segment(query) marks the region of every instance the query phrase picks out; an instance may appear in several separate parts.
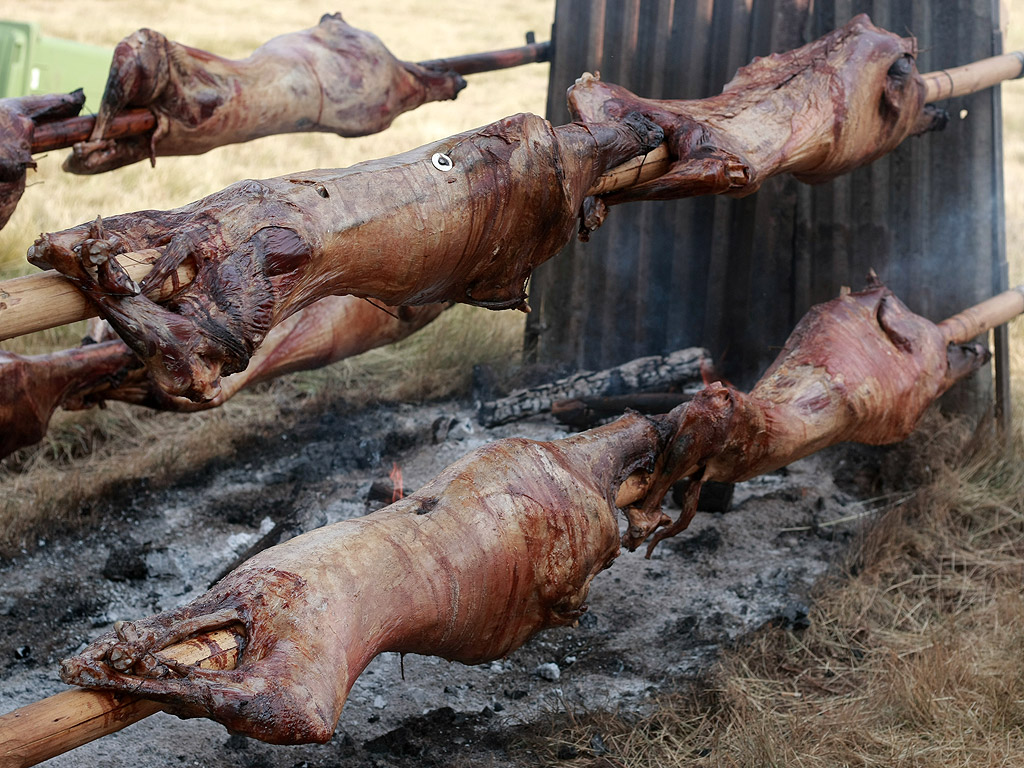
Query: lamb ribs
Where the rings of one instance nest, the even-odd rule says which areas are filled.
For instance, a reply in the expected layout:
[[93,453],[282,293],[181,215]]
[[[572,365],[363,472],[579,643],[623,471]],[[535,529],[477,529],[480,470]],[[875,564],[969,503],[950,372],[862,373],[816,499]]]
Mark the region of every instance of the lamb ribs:
[[[396,59],[374,34],[353,28],[338,13],[324,15],[316,27],[272,38],[244,60],[231,60],[177,43],[150,29],[141,29],[117,44],[94,128],[89,140],[75,145],[63,168],[69,172],[96,174],[158,155],[199,155],[213,148],[279,133],[318,131],[349,137],[366,135],[385,130],[398,115],[431,101],[454,99],[466,82],[456,72],[432,70]],[[117,116],[132,108],[147,108],[156,116],[156,129],[148,135],[108,138],[107,130]]]
[[[156,699],[179,716],[209,716],[233,730],[276,743],[329,740],[355,677],[381,651],[414,652],[475,664],[504,656],[540,629],[573,622],[583,611],[591,579],[617,557],[621,544],[633,549],[654,532],[656,540],[681,531],[692,517],[701,480],[747,478],[846,438],[881,443],[902,439],[935,396],[988,359],[979,346],[950,344],[942,330],[912,313],[874,279],[866,292],[845,295],[813,310],[795,330],[778,360],[748,396],[717,383],[663,417],[630,414],[611,424],[559,441],[500,440],[465,456],[413,495],[371,515],[318,529],[254,556],[190,605],[137,622],[122,624],[61,665],[61,677],[71,684],[125,691]],[[244,650],[236,670],[213,672],[169,663],[159,652],[177,641],[230,626],[244,634]],[[677,478],[692,478],[681,517],[673,523],[659,510],[663,494]],[[615,509],[624,507],[630,524],[621,542]]]

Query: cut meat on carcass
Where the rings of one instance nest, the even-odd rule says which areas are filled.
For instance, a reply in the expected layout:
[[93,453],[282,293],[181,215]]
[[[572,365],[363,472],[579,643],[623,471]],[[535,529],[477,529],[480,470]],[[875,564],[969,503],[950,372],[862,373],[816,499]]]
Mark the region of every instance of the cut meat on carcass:
[[[178,715],[212,717],[232,730],[277,743],[329,740],[354,680],[374,656],[383,651],[429,654],[470,664],[503,657],[542,628],[572,623],[584,610],[591,579],[618,556],[620,543],[615,507],[626,507],[630,525],[622,542],[633,548],[660,526],[659,537],[681,530],[692,516],[701,478],[738,479],[773,468],[844,438],[883,443],[903,438],[933,398],[987,359],[978,346],[948,346],[940,329],[910,312],[884,287],[876,283],[863,293],[845,295],[814,310],[797,328],[777,362],[749,396],[719,384],[662,417],[629,414],[612,424],[555,442],[503,439],[468,454],[414,494],[374,514],[317,529],[254,556],[187,606],[133,623],[121,623],[61,666],[61,676],[68,683],[130,692],[159,700]],[[223,627],[236,627],[244,636],[244,651],[235,670],[207,671],[170,662],[159,652],[173,643]],[[679,477],[692,477],[681,519],[673,524],[660,510],[661,497]]]
[[[196,155],[216,147],[280,133],[317,131],[357,137],[382,131],[399,115],[427,102],[453,99],[466,83],[458,73],[433,71],[395,58],[374,34],[353,28],[337,13],[324,16],[316,27],[275,37],[244,60],[230,60],[171,41],[158,32],[142,28],[116,46],[107,83],[91,138],[75,146],[63,168],[74,173],[98,173],[159,155]],[[124,110],[143,107],[151,109],[158,122],[152,135],[107,139],[105,133],[112,120]]]
[[77,116],[86,99],[80,89],[69,94],[38,95],[0,99],[0,229],[5,225],[13,213],[25,189],[27,170],[36,168],[36,164],[32,158],[32,140],[35,126],[50,121]]

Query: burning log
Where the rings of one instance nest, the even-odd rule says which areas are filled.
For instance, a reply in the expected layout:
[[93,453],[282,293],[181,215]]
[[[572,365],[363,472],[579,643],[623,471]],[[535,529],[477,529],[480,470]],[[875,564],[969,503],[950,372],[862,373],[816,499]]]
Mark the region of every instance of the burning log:
[[80,89],[73,93],[0,99],[0,154],[0,229],[4,226],[14,211],[25,189],[27,169],[37,167],[32,158],[34,135],[40,128],[52,122],[77,115],[86,100]]
[[289,373],[318,368],[406,337],[436,318],[447,305],[431,304],[414,307],[382,307],[351,296],[329,296],[294,314],[269,332],[263,345],[255,352],[245,370],[223,378],[216,398],[200,403],[168,395],[150,381],[136,354],[121,340],[100,341],[75,349],[37,356],[22,356],[0,351],[0,458],[42,439],[56,408],[81,409],[117,400],[163,410],[187,412],[218,407],[243,388]]
[[[211,717],[231,729],[276,743],[328,740],[353,682],[372,657],[385,650],[430,654],[473,664],[506,655],[540,629],[573,622],[583,611],[591,579],[618,556],[621,543],[634,548],[659,527],[655,540],[682,530],[689,521],[700,485],[705,479],[749,477],[845,438],[880,443],[903,439],[926,407],[948,387],[987,359],[980,345],[962,343],[979,329],[958,323],[934,325],[910,312],[874,279],[868,289],[816,307],[797,327],[777,361],[748,396],[718,384],[663,417],[630,414],[611,424],[559,441],[501,440],[471,453],[415,493],[377,513],[313,531],[258,554],[189,605],[136,622],[121,624],[60,667],[63,679],[74,684],[152,698],[177,715]],[[241,656],[234,670],[208,671],[167,659],[167,647],[233,626],[243,635]],[[28,717],[11,712],[5,722],[22,724],[0,731],[10,753],[18,754],[22,733],[50,728],[52,708],[42,701]],[[658,509],[665,489],[678,477],[691,477],[681,519],[671,523]],[[1024,310],[1024,290],[1001,298],[1002,322]],[[620,542],[615,509],[624,507],[631,525]]]
[[[720,95],[700,100],[682,101],[646,100],[586,73],[568,92],[570,112],[583,122],[606,122],[638,111],[664,129],[670,168],[656,177],[602,197],[607,204],[646,199],[670,199],[708,194],[749,195],[771,176],[789,172],[802,182],[824,182],[888,153],[908,137],[945,126],[946,112],[926,105],[926,83],[915,68],[916,42],[875,27],[866,15],[859,15],[842,27],[798,49],[757,59],[741,69]],[[599,220],[604,214],[600,201],[591,215]]]
[[[525,282],[535,266],[551,257],[571,238],[586,191],[608,169],[659,144],[662,132],[643,118],[603,125],[553,127],[540,117],[523,114],[400,155],[331,171],[313,171],[262,181],[244,181],[181,209],[126,214],[39,238],[28,256],[36,265],[56,267],[87,295],[146,365],[154,382],[169,395],[202,401],[217,397],[219,376],[241,371],[272,327],[321,296],[346,294],[373,298],[393,306],[459,301],[495,309],[525,307]],[[114,257],[153,247],[161,253],[151,272],[136,285]],[[145,293],[191,263],[197,277],[162,306],[147,298]]]
[[[195,155],[226,144],[244,142],[267,135],[300,131],[327,131],[350,137],[382,132],[400,114],[431,101],[453,99],[466,83],[456,72],[431,70],[396,59],[376,36],[347,25],[339,14],[328,14],[315,27],[273,38],[244,60],[233,61],[171,41],[158,32],[144,28],[127,37],[115,49],[106,88],[89,140],[75,145],[63,168],[74,173],[99,173],[159,155]],[[155,116],[155,132],[149,134],[109,138],[107,129],[118,115],[130,108],[146,108]]]
[[710,359],[709,352],[700,348],[691,348],[677,351],[667,356],[651,356],[640,358],[612,368],[597,372],[582,371],[551,383],[516,391],[501,399],[482,403],[478,408],[477,419],[482,426],[491,427],[551,411],[555,402],[588,396],[597,397],[666,389],[670,387],[691,385],[694,392],[701,379],[701,364]]

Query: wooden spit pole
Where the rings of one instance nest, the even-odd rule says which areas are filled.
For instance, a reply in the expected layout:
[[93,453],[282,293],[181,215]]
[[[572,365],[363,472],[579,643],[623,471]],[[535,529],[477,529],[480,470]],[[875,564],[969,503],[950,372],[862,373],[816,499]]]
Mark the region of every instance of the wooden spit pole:
[[[121,693],[73,688],[0,716],[0,768],[21,768],[34,765],[130,725],[161,710],[160,703]],[[229,629],[221,629],[167,648],[156,656],[187,665],[194,665],[207,669],[225,670],[234,668],[240,655],[241,637]]]
[[[40,273],[12,279],[0,283],[0,340],[16,337],[23,334],[67,324],[97,315],[96,309],[75,286],[72,282],[53,270],[47,270]],[[151,271],[152,264],[160,254],[159,250],[150,249],[122,255],[118,260],[136,284]],[[147,296],[155,301],[167,300],[181,286],[190,284],[196,275],[190,262],[179,267],[176,273],[155,290],[147,292]]]
[[[50,270],[33,275],[0,282],[0,341],[95,316],[96,312],[92,305],[81,299],[68,298],[77,293],[58,272]],[[1024,73],[1024,52],[1014,52],[948,70],[922,74],[926,87],[926,103],[987,88],[1004,80],[1019,77]],[[624,163],[603,175],[589,191],[591,195],[602,194],[648,181],[663,175],[672,162],[667,149],[663,144],[646,155]],[[538,49],[546,43],[487,54],[477,54],[449,60],[471,59],[488,55],[502,57],[510,51],[533,51],[527,55],[539,55]],[[144,273],[131,275],[137,282]],[[118,261],[127,259],[125,254]]]
[[[129,695],[75,688],[55,695],[0,716],[0,768],[22,768],[33,765],[119,730],[160,710],[160,704]],[[969,308],[938,324],[950,343],[963,343],[1024,313],[1024,284]],[[242,639],[231,630],[219,630],[171,647],[156,655],[175,660],[182,664],[229,670],[237,665]],[[624,508],[641,500],[649,489],[653,477],[648,472],[638,471],[627,477],[618,490],[615,502],[618,507]]]
[[[454,71],[462,75],[467,75],[515,67],[531,63],[548,61],[550,50],[550,42],[542,42],[511,48],[419,62],[420,66],[430,69]],[[81,116],[36,125],[32,141],[32,154],[71,147],[76,143],[90,140],[96,116]],[[146,134],[156,126],[155,115],[149,109],[134,109],[115,117],[103,138],[114,139]]]

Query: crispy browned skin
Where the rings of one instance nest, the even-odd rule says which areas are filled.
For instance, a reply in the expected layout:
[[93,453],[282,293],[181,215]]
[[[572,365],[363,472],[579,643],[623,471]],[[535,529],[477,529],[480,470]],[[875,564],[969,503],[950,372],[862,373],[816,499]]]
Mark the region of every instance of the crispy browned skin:
[[168,396],[152,384],[136,355],[121,340],[110,340],[45,355],[23,356],[0,351],[0,458],[41,440],[56,408],[82,409],[116,399],[163,410],[186,412],[216,408],[247,386],[296,371],[315,369],[406,337],[435,319],[446,307],[445,303],[412,307],[385,307],[351,296],[330,296],[308,306],[272,329],[244,371],[223,378],[216,398],[199,403],[184,398]]
[[[145,363],[154,381],[169,395],[204,400],[216,397],[218,377],[242,370],[270,329],[294,312],[324,296],[347,294],[373,298],[393,306],[455,301],[497,309],[524,306],[526,280],[537,265],[554,255],[572,237],[585,192],[604,171],[659,144],[662,131],[639,116],[608,124],[552,126],[540,117],[523,113],[400,155],[336,170],[318,170],[261,181],[244,181],[180,209],[127,214],[41,237],[28,253],[31,262],[54,267],[76,282]],[[197,267],[196,280],[162,307],[145,298],[109,256],[149,248],[164,251],[142,286],[158,285],[182,263],[191,259]],[[442,152],[452,167],[436,168],[431,159]]]
[[[815,308],[797,328],[779,359],[749,396],[718,384],[663,417],[647,418],[633,412],[614,423],[564,440],[540,443],[519,439],[501,440],[468,455],[412,496],[372,515],[318,529],[257,555],[188,606],[117,628],[62,665],[61,676],[67,683],[128,691],[163,701],[178,715],[212,717],[231,729],[277,743],[329,740],[353,681],[373,656],[383,651],[416,652],[474,664],[505,655],[542,628],[572,622],[582,611],[590,582],[620,551],[615,505],[624,505],[631,525],[620,542],[632,548],[661,525],[655,539],[677,532],[692,518],[701,479],[740,479],[778,466],[844,438],[885,443],[903,438],[929,403],[957,379],[977,367],[986,357],[976,346],[947,348],[937,327],[910,312],[881,284]],[[210,672],[166,663],[158,651],[177,641],[227,625],[238,625],[246,639],[240,663],[234,671]],[[681,519],[674,524],[659,511],[663,493],[679,477],[692,478]]]
[[86,100],[81,89],[69,94],[54,94],[0,99],[0,229],[5,225],[13,213],[25,189],[27,170],[37,167],[32,158],[32,138],[36,124],[76,116]]
[[[395,58],[375,35],[350,27],[339,14],[325,15],[316,27],[272,38],[245,60],[230,60],[168,40],[159,32],[142,28],[116,46],[107,83],[91,139],[76,145],[63,168],[74,173],[98,173],[159,155],[196,155],[217,147],[273,134],[310,131],[331,132],[343,136],[361,136],[385,130],[398,115],[428,102],[455,98],[466,83],[458,73],[433,71]],[[152,135],[105,139],[108,124],[124,110],[149,107],[158,121]]]
[[897,147],[906,137],[944,126],[946,113],[925,104],[925,86],[915,66],[916,39],[900,37],[874,26],[866,15],[859,15],[842,27],[801,48],[759,59],[740,69],[721,94],[700,100],[648,100],[586,74],[569,92],[569,109],[583,121],[602,121],[638,111],[663,127],[673,162],[668,174],[603,198],[610,203],[647,199],[670,199],[707,194],[749,195],[772,175],[791,173],[803,182],[819,183],[868,163]]

